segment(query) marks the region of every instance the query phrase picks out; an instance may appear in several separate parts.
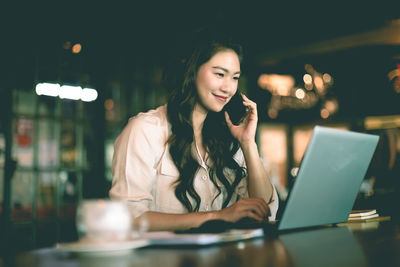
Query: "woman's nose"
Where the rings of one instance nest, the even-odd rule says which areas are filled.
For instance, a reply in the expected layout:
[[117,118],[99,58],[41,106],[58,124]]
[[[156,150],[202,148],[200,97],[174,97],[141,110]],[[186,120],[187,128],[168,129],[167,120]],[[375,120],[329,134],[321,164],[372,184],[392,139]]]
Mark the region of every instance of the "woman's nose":
[[235,83],[230,81],[229,79],[225,79],[222,84],[221,86],[221,90],[224,92],[230,92],[230,91],[235,89]]

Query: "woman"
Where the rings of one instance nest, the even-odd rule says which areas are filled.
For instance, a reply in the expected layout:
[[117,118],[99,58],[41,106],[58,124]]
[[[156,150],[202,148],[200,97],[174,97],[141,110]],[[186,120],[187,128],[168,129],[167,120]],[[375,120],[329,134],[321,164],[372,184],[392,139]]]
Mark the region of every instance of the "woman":
[[181,85],[173,90],[166,105],[131,118],[129,122],[116,141],[112,166],[113,180],[110,196],[126,199],[132,208],[134,217],[147,217],[150,230],[183,230],[199,226],[206,221],[216,219],[234,222],[244,218],[249,218],[259,221],[267,219],[274,220],[278,206],[278,197],[264,169],[258,153],[255,137],[258,117],[256,104],[243,95],[243,104],[250,110],[239,126],[232,124],[228,113],[224,112],[224,107],[230,100],[237,90],[242,56],[241,46],[227,42],[210,41],[199,45],[194,51],[186,63],[185,72]]

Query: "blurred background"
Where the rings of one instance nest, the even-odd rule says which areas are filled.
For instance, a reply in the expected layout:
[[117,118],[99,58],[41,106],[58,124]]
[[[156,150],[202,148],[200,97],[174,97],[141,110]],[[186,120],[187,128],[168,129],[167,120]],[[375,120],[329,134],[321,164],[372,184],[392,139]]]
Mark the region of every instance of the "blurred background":
[[111,163],[114,141],[132,115],[164,104],[168,93],[163,79],[165,71],[177,68],[187,55],[191,44],[200,30],[208,28],[233,35],[244,47],[245,54],[239,88],[258,104],[259,112],[259,127],[257,137],[260,153],[276,187],[283,206],[315,125],[378,134],[381,139],[356,201],[355,208],[378,208],[379,213],[395,216],[399,213],[394,204],[399,194],[400,106],[400,4],[396,1],[379,1],[379,4],[354,1],[345,5],[330,1],[308,2],[211,2],[203,1],[131,3],[83,1],[79,2],[2,4],[0,59],[0,190],[1,237],[2,244],[21,250],[43,247],[76,239],[74,220],[77,203],[82,199],[107,197],[111,182]]

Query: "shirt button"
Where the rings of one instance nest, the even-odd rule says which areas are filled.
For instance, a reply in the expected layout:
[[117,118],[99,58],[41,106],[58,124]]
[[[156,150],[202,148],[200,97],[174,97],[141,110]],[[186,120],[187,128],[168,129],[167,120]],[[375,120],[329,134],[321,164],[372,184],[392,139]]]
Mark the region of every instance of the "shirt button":
[[207,176],[203,175],[205,176],[202,176],[202,178],[204,181],[207,180]]
[[205,210],[208,211],[209,209],[209,205],[206,205]]

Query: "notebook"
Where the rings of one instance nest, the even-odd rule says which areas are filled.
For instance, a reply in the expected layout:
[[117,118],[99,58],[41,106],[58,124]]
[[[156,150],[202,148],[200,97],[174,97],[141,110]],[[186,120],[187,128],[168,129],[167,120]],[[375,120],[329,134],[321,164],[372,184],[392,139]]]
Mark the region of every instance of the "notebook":
[[287,200],[281,219],[277,224],[277,230],[285,230],[317,226],[345,222],[348,218],[371,160],[379,139],[379,137],[375,135],[342,130],[319,126],[315,126],[313,133],[303,158],[296,178]]

